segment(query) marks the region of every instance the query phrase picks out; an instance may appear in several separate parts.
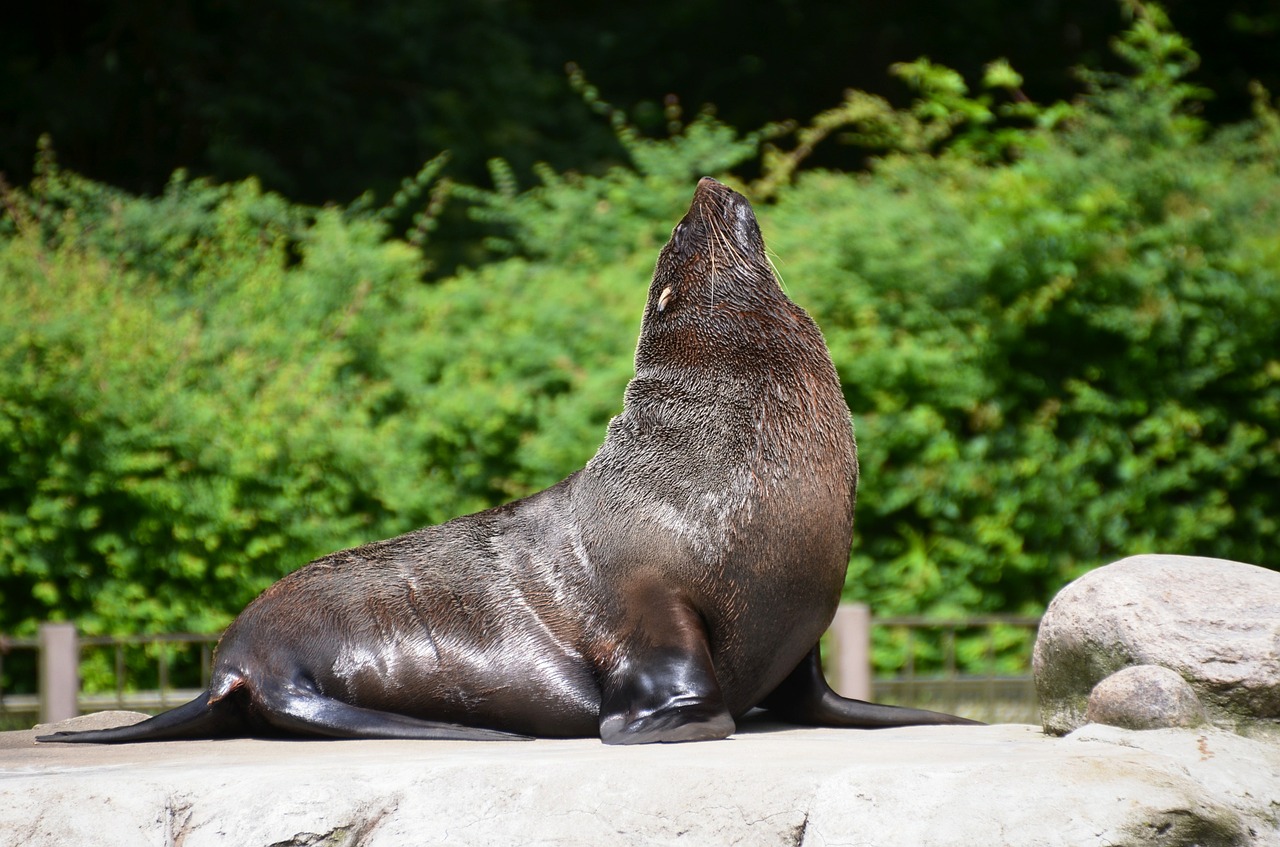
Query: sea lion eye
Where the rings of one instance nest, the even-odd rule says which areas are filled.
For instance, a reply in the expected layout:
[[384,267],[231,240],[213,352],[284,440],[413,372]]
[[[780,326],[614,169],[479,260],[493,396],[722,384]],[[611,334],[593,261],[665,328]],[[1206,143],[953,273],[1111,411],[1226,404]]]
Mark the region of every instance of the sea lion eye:
[[672,288],[667,285],[661,293],[659,298],[657,307],[659,312],[664,311],[672,295]]

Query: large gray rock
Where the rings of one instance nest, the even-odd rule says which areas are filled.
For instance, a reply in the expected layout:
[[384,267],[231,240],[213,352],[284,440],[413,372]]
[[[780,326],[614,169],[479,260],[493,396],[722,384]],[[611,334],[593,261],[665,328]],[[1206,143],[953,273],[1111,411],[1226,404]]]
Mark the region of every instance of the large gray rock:
[[1094,725],[1061,739],[1029,726],[923,727],[875,731],[748,727],[728,741],[609,748],[594,740],[543,740],[527,742],[276,741],[243,739],[106,746],[35,745],[32,732],[0,733],[0,843],[38,847],[344,845],[390,847],[404,845],[737,845],[910,847],[1115,847],[1180,847],[1184,845],[1280,847],[1280,746],[1213,729],[1136,732]]
[[1239,732],[1273,734],[1280,730],[1280,574],[1259,567],[1220,559],[1141,554],[1090,572],[1063,589],[1050,605],[1042,621],[1033,656],[1033,669],[1046,732],[1067,733],[1087,723],[1089,696],[1102,680],[1130,666],[1153,665],[1170,670],[1186,681],[1211,722]]

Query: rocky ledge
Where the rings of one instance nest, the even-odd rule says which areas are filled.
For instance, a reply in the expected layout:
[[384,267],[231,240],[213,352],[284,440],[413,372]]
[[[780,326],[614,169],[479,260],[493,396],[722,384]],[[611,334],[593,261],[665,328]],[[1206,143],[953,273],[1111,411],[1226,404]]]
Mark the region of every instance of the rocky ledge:
[[[1047,733],[1033,726],[921,727],[875,731],[789,728],[750,722],[728,741],[607,748],[595,740],[507,742],[285,741],[239,740],[100,746],[35,744],[36,731],[0,734],[0,845],[231,845],[363,847],[386,845],[623,845],[630,844],[1095,847],[1280,846],[1280,573],[1211,558],[1134,556],[1091,573],[1061,591],[1046,613],[1035,648],[1034,667]],[[81,718],[42,730],[118,725],[129,717],[118,713]]]
[[[1031,726],[927,727],[875,731],[785,728],[760,722],[725,741],[612,749],[592,740],[509,742],[296,741],[239,740],[103,746],[35,745],[33,732],[0,733],[0,841],[26,845],[275,845],[587,845],[613,844],[768,845],[1020,845],[1280,845],[1280,745],[1214,728],[1131,730],[1090,724],[1059,739]],[[82,718],[70,723],[119,723],[118,715]]]

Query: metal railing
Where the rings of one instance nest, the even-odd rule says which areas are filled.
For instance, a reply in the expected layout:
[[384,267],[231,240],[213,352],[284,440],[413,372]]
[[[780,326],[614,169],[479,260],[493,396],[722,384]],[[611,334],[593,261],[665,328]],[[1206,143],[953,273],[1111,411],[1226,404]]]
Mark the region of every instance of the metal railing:
[[[988,615],[948,620],[911,616],[877,618],[874,622],[875,635],[888,640],[898,636],[903,661],[900,670],[892,676],[878,677],[873,681],[873,699],[878,702],[918,707],[958,714],[989,723],[1039,723],[1039,706],[1030,669],[1031,654],[1040,619],[1034,616]],[[960,644],[979,654],[962,663],[957,656]]]
[[[1030,654],[1039,618],[996,615],[947,620],[913,617],[872,618],[864,605],[843,603],[824,642],[824,661],[833,688],[847,697],[946,711],[989,722],[1037,723],[1038,708],[1030,673]],[[0,729],[20,729],[106,708],[157,712],[189,700],[207,687],[216,635],[183,634],[79,637],[70,623],[41,626],[40,638],[0,638]],[[874,675],[871,659],[873,646],[902,657],[899,671],[891,675]],[[81,690],[82,672],[92,677],[91,691]]]
[[[40,710],[40,700],[34,680],[34,669],[39,666],[40,640],[35,638],[17,638],[0,635],[0,730],[24,729],[31,726]],[[12,686],[11,677],[27,683],[17,682],[20,693],[8,694],[4,687],[6,683]],[[18,661],[8,661],[11,657]]]
[[[77,710],[81,713],[106,709],[123,709],[147,712],[161,711],[186,702],[208,687],[213,650],[220,635],[180,634],[87,637],[80,639],[80,655],[82,662],[86,654],[98,650],[110,653],[114,688],[113,692],[78,693]],[[139,689],[129,686],[127,653],[140,650],[152,652],[155,663],[155,688]],[[186,686],[175,685],[171,678],[175,655],[178,651],[195,653],[186,664],[194,665],[195,673]]]
[[[85,713],[109,709],[156,712],[184,703],[207,687],[217,634],[167,634],[115,636],[79,636],[71,624],[43,624],[38,638],[15,638],[0,636],[0,729],[28,728],[38,722],[54,722]],[[88,669],[97,684],[86,690],[82,687],[82,673]],[[181,663],[185,672],[176,679],[173,671],[178,657],[187,659]],[[110,677],[110,685],[100,684],[103,677]]]

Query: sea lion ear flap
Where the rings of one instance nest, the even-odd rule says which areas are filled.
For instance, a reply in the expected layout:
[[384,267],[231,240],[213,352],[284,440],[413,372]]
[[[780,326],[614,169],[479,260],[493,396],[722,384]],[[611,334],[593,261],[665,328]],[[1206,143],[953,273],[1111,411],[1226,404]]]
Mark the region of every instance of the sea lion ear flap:
[[658,312],[663,312],[674,298],[673,290],[671,286],[666,286],[661,293],[658,300],[657,307]]

